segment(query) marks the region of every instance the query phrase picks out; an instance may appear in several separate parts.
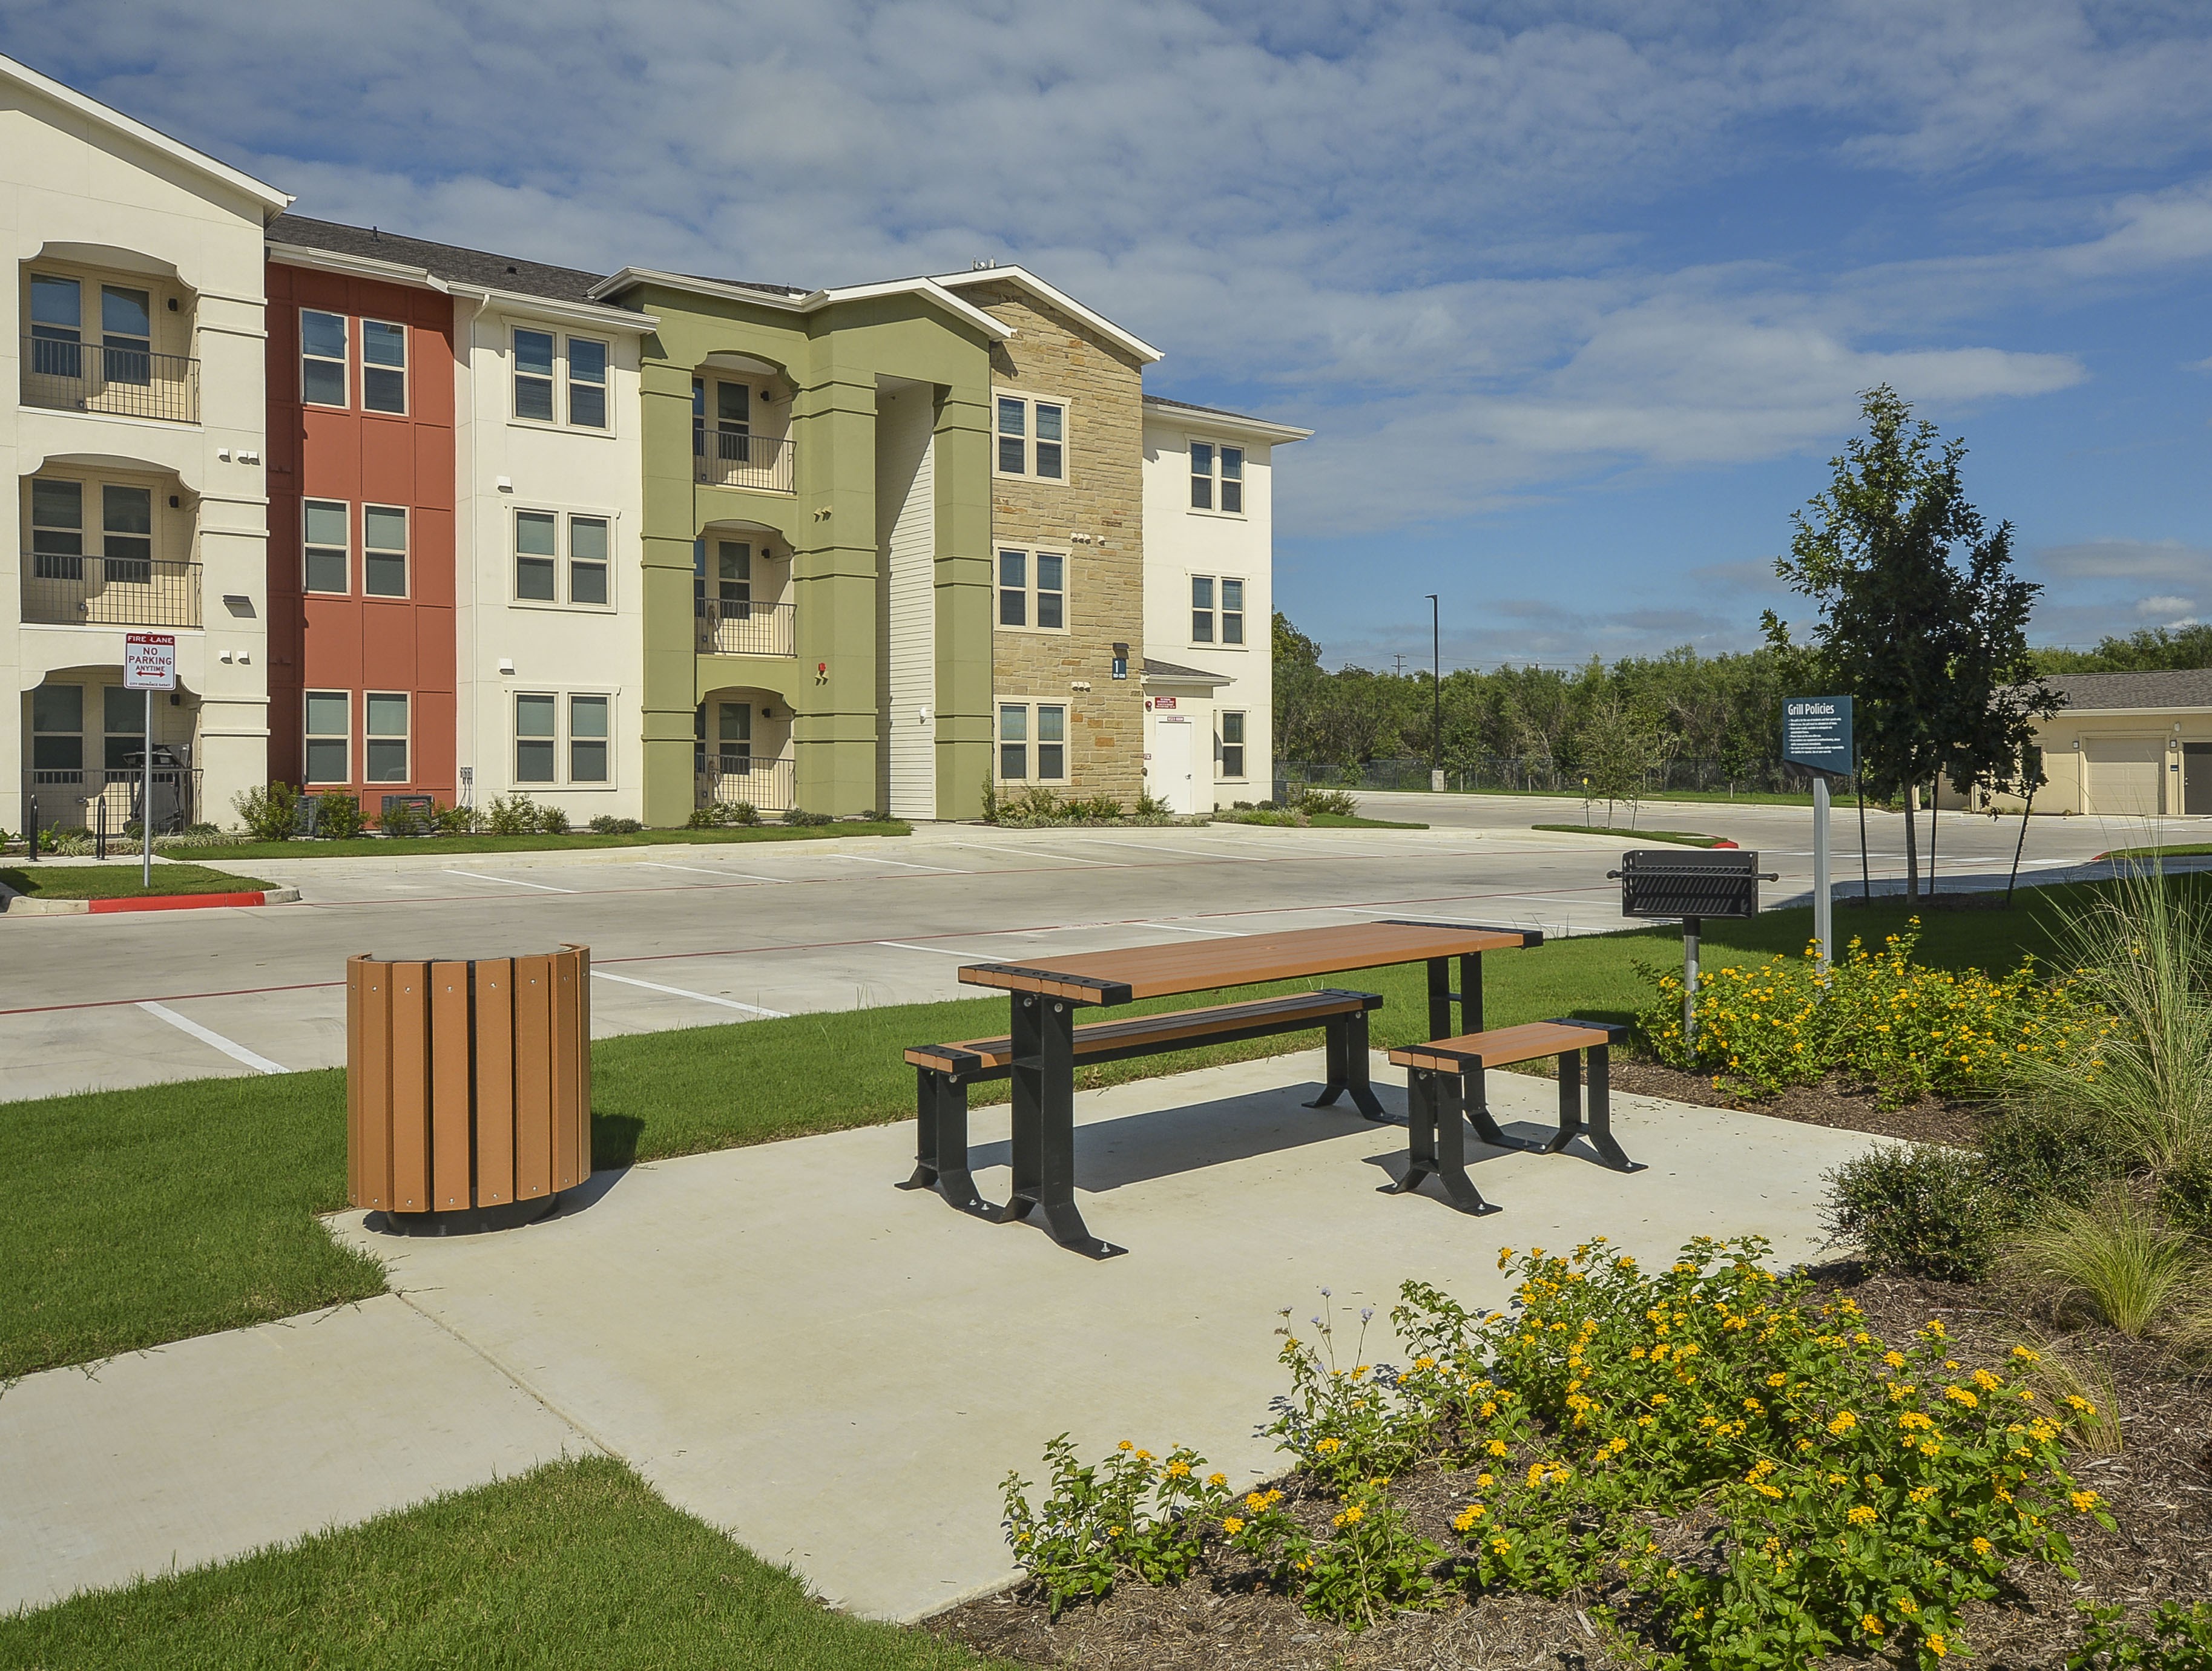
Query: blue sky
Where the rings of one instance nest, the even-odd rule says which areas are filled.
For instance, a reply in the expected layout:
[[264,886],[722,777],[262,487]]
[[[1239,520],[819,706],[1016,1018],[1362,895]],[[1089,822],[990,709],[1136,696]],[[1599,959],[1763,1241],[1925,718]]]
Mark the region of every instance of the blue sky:
[[1427,592],[1443,597],[1445,659],[1455,665],[1747,646],[1776,591],[1770,563],[1855,421],[1856,392],[1885,379],[1970,447],[1969,491],[1988,516],[2014,521],[2026,572],[2049,586],[2035,635],[2053,643],[2212,615],[2212,6],[2178,3],[1680,4],[1665,0],[1480,5],[811,0],[803,6],[672,0],[282,5],[233,0],[0,0],[0,49],[299,194],[302,211],[603,270],[628,262],[812,285],[963,267],[979,256],[1024,262],[1170,351],[1147,380],[1158,392],[1262,412],[1320,432],[1279,458],[1278,601],[1339,662],[1427,654]]

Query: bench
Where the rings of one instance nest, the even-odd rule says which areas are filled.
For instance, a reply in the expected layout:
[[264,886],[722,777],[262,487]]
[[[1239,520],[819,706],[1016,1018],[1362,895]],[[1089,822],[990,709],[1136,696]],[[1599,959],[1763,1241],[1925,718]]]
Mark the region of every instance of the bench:
[[[1317,1028],[1326,1029],[1327,1085],[1310,1107],[1327,1108],[1346,1092],[1366,1118],[1378,1121],[1386,1116],[1369,1083],[1367,1014],[1383,1002],[1379,994],[1331,989],[1088,1024],[1073,1029],[1076,1063],[1101,1063]],[[900,1188],[933,1188],[961,1211],[995,1219],[1001,1212],[980,1198],[969,1167],[968,1090],[972,1084],[1012,1077],[1016,1063],[1013,1040],[1003,1036],[908,1048],[903,1058],[917,1070],[918,1164]]]
[[[1607,1024],[1568,1020],[1550,1020],[1404,1046],[1389,1052],[1389,1060],[1408,1070],[1409,1164],[1405,1176],[1383,1193],[1411,1193],[1429,1176],[1437,1176],[1454,1206],[1478,1214],[1498,1210],[1485,1200],[1466,1171],[1463,1117],[1473,1123],[1481,1141],[1492,1147],[1540,1153],[1561,1152],[1577,1135],[1585,1135],[1604,1164],[1621,1171],[1638,1170],[1611,1134],[1609,1115],[1609,1046],[1626,1030]],[[1559,1130],[1546,1142],[1522,1142],[1504,1133],[1488,1110],[1482,1078],[1486,1068],[1510,1066],[1548,1056],[1556,1057],[1559,1069]],[[1588,1120],[1583,1110],[1581,1059],[1589,1055]]]

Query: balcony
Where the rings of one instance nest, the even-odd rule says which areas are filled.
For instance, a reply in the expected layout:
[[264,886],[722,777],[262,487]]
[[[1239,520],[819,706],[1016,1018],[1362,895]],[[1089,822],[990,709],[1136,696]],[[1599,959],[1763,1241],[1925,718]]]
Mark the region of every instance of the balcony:
[[199,362],[195,358],[43,337],[25,337],[21,343],[21,404],[29,407],[190,423],[199,422]]
[[744,755],[707,755],[696,773],[696,803],[699,806],[749,805],[759,812],[785,812],[794,806],[794,762],[787,757],[755,759]]
[[795,605],[789,603],[754,603],[727,600],[706,600],[694,617],[698,654],[791,657],[795,655]]
[[34,555],[22,580],[22,622],[45,624],[147,627],[198,627],[201,623],[202,565],[190,562],[41,553]]
[[696,483],[788,494],[793,491],[793,445],[790,438],[762,436],[726,429],[694,428],[694,479]]

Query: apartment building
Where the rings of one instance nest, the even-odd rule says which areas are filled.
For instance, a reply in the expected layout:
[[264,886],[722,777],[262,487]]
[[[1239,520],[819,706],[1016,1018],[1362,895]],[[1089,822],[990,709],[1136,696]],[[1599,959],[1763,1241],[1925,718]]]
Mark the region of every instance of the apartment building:
[[19,515],[0,537],[0,679],[16,696],[12,723],[0,721],[0,827],[23,829],[33,799],[41,825],[123,824],[137,814],[146,713],[144,696],[121,689],[125,635],[147,629],[176,636],[179,688],[154,702],[155,817],[229,816],[233,795],[264,780],[266,734],[262,243],[264,222],[289,202],[285,194],[8,59],[0,58],[0,252],[9,274],[0,355],[0,471],[15,489]]
[[1146,553],[1143,592],[1147,655],[1142,665],[1146,788],[1178,812],[1193,813],[1272,794],[1272,456],[1273,448],[1309,438],[1310,430],[1148,394],[1145,396],[1142,459]]
[[269,228],[271,599],[272,776],[310,788],[354,792],[373,817],[404,796],[445,805],[523,793],[581,823],[595,816],[640,817],[645,797],[640,715],[643,664],[638,349],[652,319],[590,300],[596,274],[287,214]]

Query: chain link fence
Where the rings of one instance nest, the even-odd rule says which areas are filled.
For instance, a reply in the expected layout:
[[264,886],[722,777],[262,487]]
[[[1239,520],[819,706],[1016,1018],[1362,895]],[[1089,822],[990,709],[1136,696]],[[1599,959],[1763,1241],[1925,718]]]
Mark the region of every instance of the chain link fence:
[[[1812,775],[1803,769],[1776,762],[1742,765],[1707,759],[1677,757],[1648,768],[1642,793],[1649,796],[1668,791],[1694,791],[1735,794],[1764,793],[1811,793]],[[1512,791],[1583,797],[1586,790],[1581,771],[1546,757],[1486,757],[1445,767],[1445,787],[1450,791]],[[1425,791],[1431,787],[1431,769],[1427,759],[1401,757],[1347,765],[1306,762],[1277,762],[1274,774],[1278,799],[1292,784],[1352,789]],[[1832,790],[1839,797],[1856,792],[1855,782],[1849,778],[1835,781]]]

